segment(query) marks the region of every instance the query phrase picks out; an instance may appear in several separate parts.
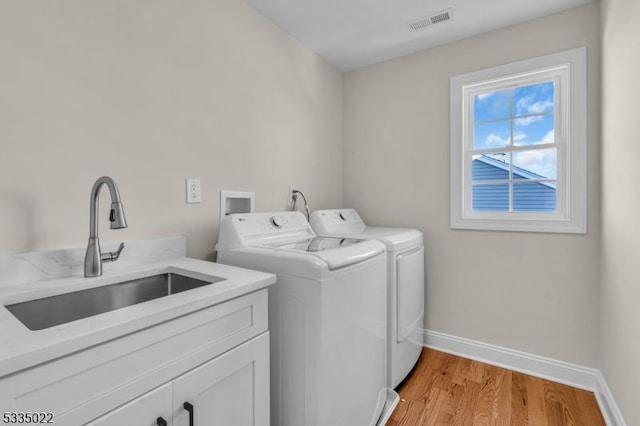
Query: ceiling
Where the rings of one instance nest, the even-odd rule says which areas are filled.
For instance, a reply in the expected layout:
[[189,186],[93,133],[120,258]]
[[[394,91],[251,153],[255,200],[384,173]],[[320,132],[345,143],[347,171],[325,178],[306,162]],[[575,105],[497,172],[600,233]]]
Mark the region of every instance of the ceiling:
[[[256,9],[305,45],[342,71],[351,70],[482,33],[589,3],[594,0],[246,0]],[[450,8],[451,19],[416,31],[410,31],[406,22],[435,15]]]

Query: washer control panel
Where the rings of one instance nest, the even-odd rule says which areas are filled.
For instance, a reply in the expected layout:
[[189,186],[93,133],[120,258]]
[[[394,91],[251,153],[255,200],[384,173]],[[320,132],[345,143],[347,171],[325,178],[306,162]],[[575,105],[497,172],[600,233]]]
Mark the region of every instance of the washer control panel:
[[221,223],[219,240],[217,250],[225,250],[257,244],[263,245],[312,238],[316,236],[304,215],[298,211],[286,211],[284,212],[250,213],[237,213],[226,216]]
[[233,219],[234,224],[240,234],[248,237],[254,235],[274,234],[285,233],[289,234],[293,232],[312,232],[311,228],[303,214],[300,212],[273,212],[269,213],[258,213],[236,214]]

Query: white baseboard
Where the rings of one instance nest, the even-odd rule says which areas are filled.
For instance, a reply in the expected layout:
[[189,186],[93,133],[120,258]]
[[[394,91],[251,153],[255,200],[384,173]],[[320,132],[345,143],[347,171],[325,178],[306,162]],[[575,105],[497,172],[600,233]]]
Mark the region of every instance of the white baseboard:
[[597,376],[597,386],[595,392],[594,392],[602,413],[608,425],[615,426],[613,425],[626,426],[626,422],[624,420],[621,412],[607,384],[601,371],[598,371]]
[[530,375],[569,385],[578,388],[594,392],[604,418],[608,426],[627,426],[600,370],[564,362],[519,351],[430,330],[424,330],[424,345],[430,348]]

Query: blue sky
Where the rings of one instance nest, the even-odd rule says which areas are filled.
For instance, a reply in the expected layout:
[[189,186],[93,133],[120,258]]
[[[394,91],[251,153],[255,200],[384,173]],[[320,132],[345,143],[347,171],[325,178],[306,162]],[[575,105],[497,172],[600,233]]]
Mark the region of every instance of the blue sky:
[[[474,97],[474,149],[507,147],[510,143],[511,135],[511,125],[513,121],[513,144],[518,146],[554,143],[554,83],[550,81],[516,88],[479,94]],[[557,174],[557,149],[537,149],[515,152],[513,156],[513,164],[546,177],[555,179]],[[513,91],[513,104],[509,101]]]

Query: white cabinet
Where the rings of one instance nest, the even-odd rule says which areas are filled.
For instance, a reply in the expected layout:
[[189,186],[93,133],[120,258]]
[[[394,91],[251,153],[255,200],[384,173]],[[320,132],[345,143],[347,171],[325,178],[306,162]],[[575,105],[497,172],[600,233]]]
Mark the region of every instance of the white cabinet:
[[162,417],[169,426],[189,426],[189,417],[182,405],[187,401],[194,406],[194,426],[267,426],[269,422],[269,347],[267,289],[262,289],[151,327],[131,333],[0,379],[0,411],[52,412],[56,424],[68,426],[120,426],[124,425],[157,426],[157,417]]
[[[220,356],[160,387],[90,422],[85,426],[117,426],[128,425],[151,426],[206,426],[226,425],[241,426],[269,426],[269,334],[265,333]],[[185,408],[185,403],[190,404],[191,415]]]

